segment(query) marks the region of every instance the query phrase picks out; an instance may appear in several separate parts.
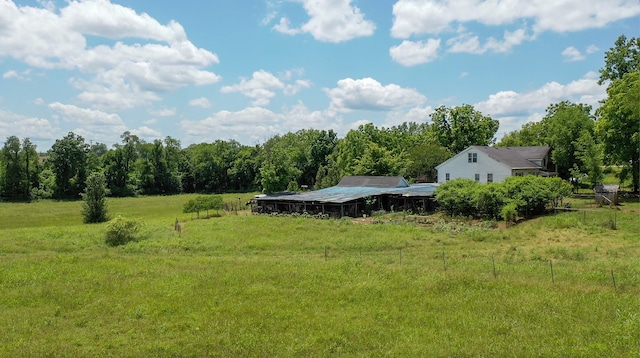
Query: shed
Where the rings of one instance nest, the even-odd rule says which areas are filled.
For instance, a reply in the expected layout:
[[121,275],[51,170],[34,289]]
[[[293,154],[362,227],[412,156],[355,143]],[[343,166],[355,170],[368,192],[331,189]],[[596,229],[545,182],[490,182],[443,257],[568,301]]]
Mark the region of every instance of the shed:
[[597,204],[604,205],[618,205],[619,201],[618,200],[619,185],[596,185],[594,188],[595,200]]
[[365,176],[346,176],[335,186],[314,191],[295,193],[278,193],[263,195],[254,199],[255,204],[252,208],[253,212],[266,213],[291,213],[326,214],[338,218],[343,216],[358,217],[370,211],[384,210],[389,211],[425,211],[433,209],[434,205],[433,201],[437,184],[423,184],[409,185],[403,177]]

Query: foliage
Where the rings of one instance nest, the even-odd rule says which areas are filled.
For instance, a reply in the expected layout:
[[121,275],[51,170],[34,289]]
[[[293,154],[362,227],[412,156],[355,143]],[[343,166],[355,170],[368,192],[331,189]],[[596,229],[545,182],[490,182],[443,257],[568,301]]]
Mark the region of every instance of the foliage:
[[478,185],[474,194],[475,198],[474,207],[476,211],[475,215],[492,219],[497,219],[501,217],[501,210],[505,203],[506,199],[503,186],[499,183],[488,183],[484,185]]
[[537,146],[548,145],[546,129],[543,122],[526,122],[520,130],[513,131],[505,134],[496,146],[506,147],[509,146]]
[[111,246],[116,246],[123,245],[136,240],[136,235],[143,226],[142,222],[138,220],[125,218],[119,215],[107,223],[105,235],[105,243]]
[[12,136],[7,138],[0,152],[0,166],[2,167],[0,171],[0,196],[11,201],[27,201],[31,199],[31,190],[39,185],[38,174],[39,170],[38,155],[36,151],[36,146],[26,137],[21,144],[18,137]]
[[615,47],[609,49],[605,54],[605,64],[603,68],[599,70],[600,76],[598,83],[602,84],[606,81],[611,81],[610,85],[612,85],[615,81],[623,78],[625,74],[632,73],[638,73],[640,70],[640,37],[627,39],[626,35],[620,35],[615,42]]
[[433,130],[439,144],[453,153],[458,153],[472,145],[487,146],[495,142],[494,136],[498,129],[499,125],[498,121],[494,120],[478,111],[472,105],[463,105],[451,108],[443,106],[437,107],[430,116],[433,123]]
[[199,219],[201,211],[206,211],[208,216],[208,210],[214,210],[218,211],[223,208],[223,200],[222,196],[216,195],[208,195],[204,196],[199,196],[186,202],[183,207],[183,213],[197,213],[197,216]]
[[70,131],[64,138],[56,140],[49,152],[49,156],[48,161],[55,176],[55,182],[54,197],[60,199],[78,198],[80,193],[84,190],[87,174],[87,154],[89,150],[89,146],[85,143],[84,138]]
[[[576,158],[583,163],[582,170],[580,170],[574,163],[574,171],[572,171],[572,177],[577,178],[584,178],[589,184],[590,188],[602,183],[604,176],[602,167],[603,161],[601,149],[595,142],[594,138],[589,132],[585,130],[581,134],[576,143]],[[587,177],[578,174],[583,172]]]
[[103,222],[108,220],[106,197],[108,193],[104,177],[101,173],[92,173],[87,179],[85,190],[82,196],[83,200],[82,209],[82,214],[84,219],[84,223],[96,223]]
[[640,105],[640,72],[636,71],[624,75],[612,83],[607,90],[608,97],[598,111],[597,132],[604,146],[605,160],[608,164],[618,164],[623,166],[623,170],[620,175],[620,182],[624,181],[630,173],[634,192],[638,192],[640,185]]
[[550,105],[545,116],[542,121],[546,134],[547,142],[552,148],[551,158],[556,165],[558,174],[562,179],[569,179],[571,176],[571,170],[575,164],[578,168],[582,168],[585,164],[579,159],[578,142],[584,131],[588,132],[583,135],[593,135],[594,129],[594,119],[591,113],[591,106],[564,101],[559,103]]
[[476,211],[475,207],[476,201],[476,192],[480,184],[470,179],[464,178],[458,178],[442,184],[437,188],[436,195],[439,206],[446,212],[452,216],[457,215],[461,215],[465,216],[470,215],[474,215]]

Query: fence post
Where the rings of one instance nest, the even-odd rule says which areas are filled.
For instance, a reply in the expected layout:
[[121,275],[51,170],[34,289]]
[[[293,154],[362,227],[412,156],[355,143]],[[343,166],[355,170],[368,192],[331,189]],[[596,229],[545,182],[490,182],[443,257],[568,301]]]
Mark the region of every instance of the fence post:
[[554,275],[552,260],[549,260],[550,264],[550,268],[551,272],[552,283],[555,284]]
[[402,248],[399,249],[400,253],[399,251],[400,255],[400,265],[402,265]]
[[443,250],[442,254],[444,269],[445,273],[447,271],[446,258],[445,253]]
[[493,271],[494,278],[497,278],[496,268],[495,264],[494,255],[490,256],[492,257]]
[[617,289],[616,281],[615,278],[613,269],[612,268],[611,273],[612,279],[614,287],[614,289]]
[[325,246],[324,251],[325,257],[325,261],[327,261],[328,257],[328,248],[329,247]]

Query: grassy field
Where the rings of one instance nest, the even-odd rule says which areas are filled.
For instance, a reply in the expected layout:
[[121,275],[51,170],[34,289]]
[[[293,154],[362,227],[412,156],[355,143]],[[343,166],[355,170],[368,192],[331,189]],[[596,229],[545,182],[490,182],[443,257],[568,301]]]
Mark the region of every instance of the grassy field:
[[[396,213],[367,220],[322,220],[286,217],[252,216],[247,210],[204,220],[193,220],[180,209],[192,196],[110,199],[110,213],[142,220],[145,224],[139,241],[113,248],[104,243],[105,224],[83,225],[78,202],[0,203],[0,356],[217,356],[300,357],[340,355],[350,356],[567,357],[640,357],[640,205],[636,199],[615,208],[598,208],[586,201],[572,200],[572,207],[586,209],[537,218],[508,228],[449,220],[438,215],[417,217]],[[180,235],[172,229],[176,217],[184,224]],[[238,195],[227,195],[225,201],[238,201]],[[242,194],[242,203],[252,195]]]

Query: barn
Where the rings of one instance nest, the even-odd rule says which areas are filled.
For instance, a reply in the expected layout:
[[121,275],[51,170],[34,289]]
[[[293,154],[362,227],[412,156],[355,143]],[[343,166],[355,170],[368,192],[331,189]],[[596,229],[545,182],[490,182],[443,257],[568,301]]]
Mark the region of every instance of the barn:
[[314,191],[305,192],[264,194],[257,196],[252,202],[252,211],[258,213],[291,213],[326,214],[334,218],[347,217],[359,217],[373,211],[402,211],[421,212],[434,210],[436,184],[416,184],[410,185],[402,176],[346,176],[335,186]]

